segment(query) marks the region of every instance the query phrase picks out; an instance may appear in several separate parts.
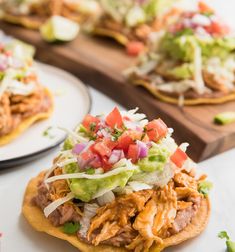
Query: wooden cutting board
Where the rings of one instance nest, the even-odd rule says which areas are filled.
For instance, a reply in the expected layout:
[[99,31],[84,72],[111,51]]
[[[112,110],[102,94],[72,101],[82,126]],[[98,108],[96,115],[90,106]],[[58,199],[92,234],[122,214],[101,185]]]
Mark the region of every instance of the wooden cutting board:
[[144,89],[140,87],[136,87],[126,82],[122,74],[123,70],[134,63],[135,59],[128,57],[123,49],[113,41],[105,39],[90,37],[82,35],[72,42],[65,44],[49,44],[43,41],[38,32],[7,24],[2,22],[0,28],[8,34],[32,44],[37,47],[37,52],[36,56],[38,60],[64,69],[76,75],[85,82],[109,96],[129,109],[139,107],[141,111],[147,114],[150,119],[160,117],[171,127],[175,129],[174,136],[178,143],[185,142],[191,143],[188,151],[191,157],[196,161],[201,161],[231,148],[235,147],[235,124],[223,126],[217,126],[213,124],[213,118],[217,113],[225,111],[235,111],[235,101],[220,105],[206,105],[180,108],[176,106],[164,103],[156,99]]

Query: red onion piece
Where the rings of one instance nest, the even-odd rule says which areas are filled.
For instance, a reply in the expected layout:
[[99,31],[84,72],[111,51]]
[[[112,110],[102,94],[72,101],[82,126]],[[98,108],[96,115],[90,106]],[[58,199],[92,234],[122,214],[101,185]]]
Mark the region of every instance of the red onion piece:
[[108,162],[111,164],[114,164],[118,162],[124,155],[123,151],[121,150],[113,150],[110,157],[109,158]]
[[0,58],[0,71],[3,71],[7,69],[7,64],[8,66],[6,58]]
[[89,159],[85,160],[83,159],[79,156],[78,155],[77,161],[80,169],[83,170],[87,167],[88,167],[91,162],[96,158],[95,155],[91,156]]
[[76,144],[73,149],[72,152],[72,153],[77,154],[79,154],[85,149],[86,145],[85,143],[78,143],[80,144]]
[[139,148],[139,158],[143,158],[147,156],[148,154],[148,148],[146,144],[147,143],[142,142],[137,140],[137,144]]

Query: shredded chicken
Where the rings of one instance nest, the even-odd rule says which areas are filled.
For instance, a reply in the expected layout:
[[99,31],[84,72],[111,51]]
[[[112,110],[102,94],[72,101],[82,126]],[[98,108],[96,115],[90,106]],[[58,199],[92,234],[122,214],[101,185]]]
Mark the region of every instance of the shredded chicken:
[[191,202],[182,201],[178,201],[177,204],[177,210],[183,210],[191,206],[192,206],[193,203]]
[[45,92],[41,85],[38,82],[36,87],[34,93],[27,96],[10,94],[6,91],[0,98],[0,136],[6,135],[16,128],[23,120],[27,118],[42,112],[46,112],[50,109],[51,105],[51,100]]
[[[185,228],[189,224],[199,208],[201,203],[202,196],[197,190],[198,183],[206,178],[205,175],[196,180],[193,174],[177,171],[174,177],[165,187],[148,190],[144,190],[124,195],[117,196],[114,201],[97,209],[96,214],[91,220],[88,229],[87,236],[83,236],[78,232],[78,238],[93,245],[106,244],[119,247],[124,247],[129,250],[137,252],[148,251],[154,243],[161,244],[165,238],[178,233]],[[34,199],[34,203],[43,209],[53,201],[67,194],[69,190],[66,179],[50,183],[49,191],[42,181],[38,188],[38,194]],[[83,214],[80,208],[72,200],[59,207],[49,215],[49,219],[53,225],[59,226],[69,221],[79,221]],[[56,168],[51,175],[58,175],[62,173],[61,168]]]
[[120,231],[124,226],[128,226],[129,228],[128,232],[132,234],[130,237],[129,242],[118,242],[117,246],[124,245],[128,249],[136,252],[141,251],[149,251],[150,248],[154,243],[161,244],[166,237],[179,232],[189,224],[200,206],[201,198],[202,197],[197,190],[198,181],[194,178],[194,174],[187,173],[179,171],[169,183],[164,188],[156,190],[146,190],[133,193],[124,196],[120,196],[113,202],[98,209],[97,214],[91,221],[90,227],[88,231],[87,240],[96,245],[101,243],[110,244],[110,240],[117,238],[121,239],[120,235]]
[[[91,223],[90,228],[89,228],[87,237],[89,241],[91,239],[91,235],[96,229],[100,229],[104,225],[106,221],[118,223],[119,227],[123,227],[129,223],[130,219],[130,218],[135,216],[136,212],[139,212],[144,209],[145,203],[149,200],[152,195],[154,191],[152,190],[143,190],[145,191],[141,191],[126,195],[118,198],[113,202],[105,206],[98,209],[97,214],[92,220]],[[96,242],[93,238],[92,243]]]
[[0,99],[0,136],[3,135],[8,134],[11,130],[13,127],[13,119],[11,115],[10,103],[9,96],[7,93],[4,93]]
[[179,172],[181,173],[176,173],[174,177],[174,181],[177,185],[178,186],[183,186],[189,188],[193,188],[191,189],[197,190],[197,182],[194,178],[190,176],[185,173]]
[[[73,20],[80,23],[86,22],[89,18],[93,19],[95,15],[91,15],[90,13],[79,12],[79,1],[74,1],[74,2],[63,0],[44,0],[33,2],[28,5],[27,9],[23,8],[20,8],[20,2],[18,6],[18,4],[14,4],[14,5],[7,0],[2,0],[2,4],[0,0],[0,7],[5,11],[3,12],[9,13],[13,15],[27,15],[45,20],[50,17],[54,15],[59,15]],[[96,13],[97,17],[100,13]]]
[[[211,73],[208,71],[204,70],[203,73],[203,77],[207,86],[212,89],[218,91],[223,91],[221,92],[227,93],[229,90],[227,83],[230,81],[225,77],[215,73]],[[232,84],[231,82],[229,86],[233,86],[233,82]]]

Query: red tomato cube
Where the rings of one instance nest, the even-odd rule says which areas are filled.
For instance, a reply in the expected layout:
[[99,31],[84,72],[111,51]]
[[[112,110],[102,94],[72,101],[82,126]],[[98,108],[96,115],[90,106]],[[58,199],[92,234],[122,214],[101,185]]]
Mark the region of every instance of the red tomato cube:
[[186,160],[187,160],[188,157],[186,153],[179,148],[177,148],[175,152],[171,155],[170,159],[177,167],[181,168]]
[[135,144],[131,144],[128,149],[127,157],[129,160],[130,158],[132,162],[135,163],[137,162],[139,155],[139,147]]
[[105,122],[106,120],[106,124],[112,128],[118,127],[119,128],[123,126],[123,122],[122,117],[119,110],[115,107],[111,113],[107,116]]
[[82,125],[88,130],[90,131],[91,129],[92,124],[96,125],[95,126],[95,130],[93,131],[97,131],[98,129],[98,123],[100,122],[99,118],[93,116],[88,114],[88,116],[87,114],[82,122]]
[[160,119],[156,119],[150,122],[146,125],[147,134],[150,140],[155,142],[159,141],[162,138],[166,136],[168,129],[165,123],[159,118]]

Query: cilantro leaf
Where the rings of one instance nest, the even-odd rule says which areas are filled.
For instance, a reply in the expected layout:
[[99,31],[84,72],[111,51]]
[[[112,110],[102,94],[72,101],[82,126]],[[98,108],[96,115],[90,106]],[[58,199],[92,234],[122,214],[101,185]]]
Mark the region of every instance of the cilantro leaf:
[[231,241],[229,236],[228,235],[226,231],[221,231],[218,235],[218,237],[222,239],[226,239],[226,243],[227,249],[228,252],[235,252],[235,242]]
[[230,239],[226,231],[221,231],[218,235],[219,238],[224,239],[225,237],[226,240],[230,240]]
[[43,132],[43,136],[46,137],[47,137],[51,139],[55,138],[55,134],[54,136],[51,131],[52,131],[53,127],[49,126],[51,127],[49,127]]
[[94,131],[95,131],[97,124],[94,122],[92,122],[89,127],[91,129],[89,130],[93,132]]
[[77,232],[81,227],[80,223],[76,222],[69,222],[65,223],[62,229],[64,233],[69,234],[73,234]]
[[117,141],[119,137],[123,134],[123,131],[116,128],[115,127],[113,134],[112,134],[114,142],[115,141]]

